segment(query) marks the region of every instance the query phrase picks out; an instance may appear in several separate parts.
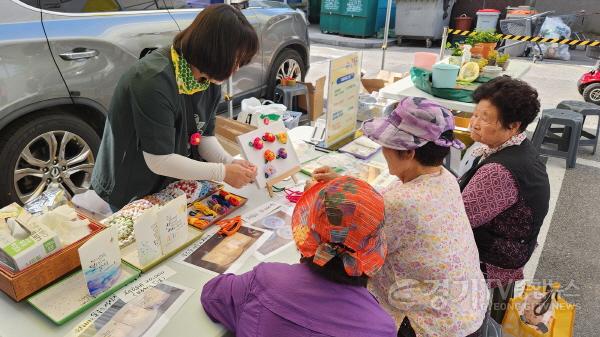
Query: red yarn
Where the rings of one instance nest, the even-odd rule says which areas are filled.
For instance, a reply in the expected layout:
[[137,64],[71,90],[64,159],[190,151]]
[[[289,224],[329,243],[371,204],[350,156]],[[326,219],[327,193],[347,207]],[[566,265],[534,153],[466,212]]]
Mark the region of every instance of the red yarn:
[[287,200],[293,203],[297,203],[299,201],[303,194],[303,192],[285,189],[286,197]]

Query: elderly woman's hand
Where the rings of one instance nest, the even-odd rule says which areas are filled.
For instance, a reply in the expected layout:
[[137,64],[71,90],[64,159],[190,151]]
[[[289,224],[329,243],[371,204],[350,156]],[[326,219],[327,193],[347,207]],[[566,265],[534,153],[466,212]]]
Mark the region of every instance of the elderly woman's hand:
[[312,176],[315,181],[320,182],[327,182],[335,179],[339,177],[340,175],[335,172],[334,171],[331,167],[325,166],[319,168],[315,170],[314,171]]
[[310,179],[305,182],[304,191],[307,191],[315,185],[319,183],[313,179]]

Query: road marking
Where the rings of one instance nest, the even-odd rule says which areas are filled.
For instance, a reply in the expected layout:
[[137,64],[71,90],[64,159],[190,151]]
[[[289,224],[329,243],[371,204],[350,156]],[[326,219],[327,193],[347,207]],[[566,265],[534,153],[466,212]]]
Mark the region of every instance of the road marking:
[[[530,259],[524,268],[524,280],[515,282],[515,297],[520,295],[523,292],[525,283],[526,283],[534,279],[535,275],[548,234],[562,186],[566,171],[564,159],[554,158],[549,158],[546,166],[551,189],[548,213],[540,230],[538,237],[538,245],[534,251]],[[549,275],[544,275],[541,277],[545,277]]]
[[538,245],[529,261],[524,268],[525,279],[533,279],[542,253],[553,217],[562,186],[566,171],[564,159],[554,158],[549,158],[546,166],[551,189],[550,192],[550,199],[548,213],[538,235]]
[[600,168],[600,162],[595,161],[586,159],[578,158],[577,159],[577,164],[580,165],[588,166],[596,168]]

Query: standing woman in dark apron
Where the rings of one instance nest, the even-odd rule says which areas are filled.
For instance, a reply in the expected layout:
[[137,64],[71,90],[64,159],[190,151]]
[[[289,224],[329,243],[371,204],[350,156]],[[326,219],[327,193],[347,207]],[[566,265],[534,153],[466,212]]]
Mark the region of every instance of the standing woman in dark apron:
[[175,37],[172,46],[154,51],[137,62],[121,77],[113,96],[97,160],[92,178],[92,189],[115,209],[120,208],[132,200],[157,192],[176,179],[208,180],[223,181],[237,189],[255,180],[256,168],[247,161],[233,159],[223,148],[214,135],[216,110],[221,98],[221,84],[241,67],[249,63],[258,50],[259,44],[255,30],[240,11],[229,5],[215,5],[204,9],[189,26]]

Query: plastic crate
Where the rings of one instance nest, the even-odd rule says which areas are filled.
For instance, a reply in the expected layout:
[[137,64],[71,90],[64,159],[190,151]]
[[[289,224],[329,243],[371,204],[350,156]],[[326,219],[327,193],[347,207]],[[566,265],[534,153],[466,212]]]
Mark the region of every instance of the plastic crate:
[[292,129],[298,126],[301,118],[302,114],[301,112],[291,111],[286,111],[283,116],[283,122],[286,128],[291,130]]

